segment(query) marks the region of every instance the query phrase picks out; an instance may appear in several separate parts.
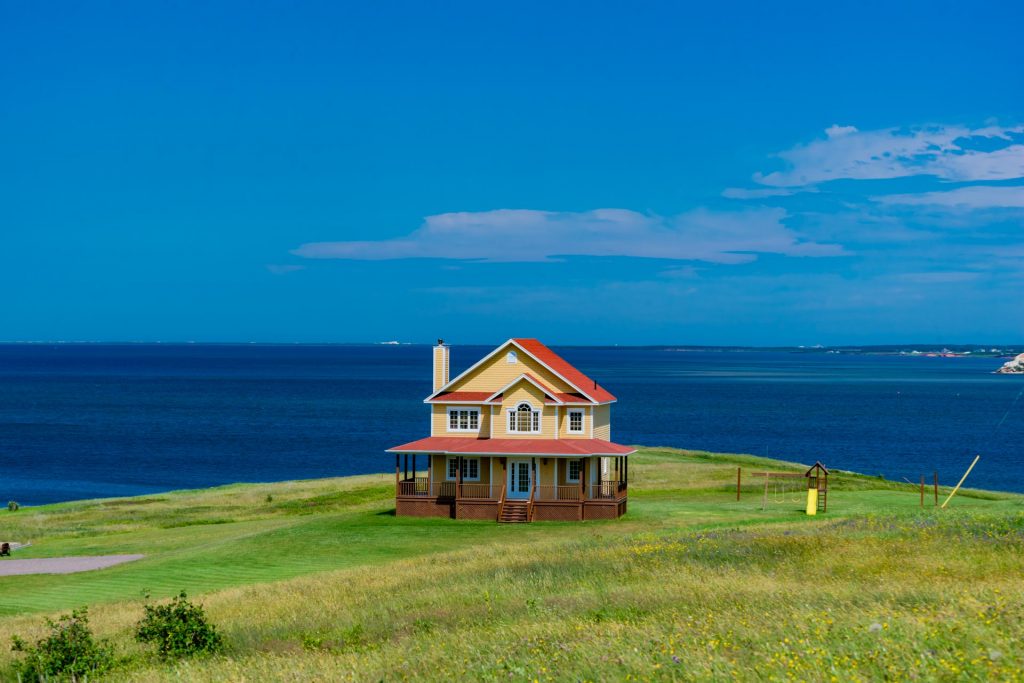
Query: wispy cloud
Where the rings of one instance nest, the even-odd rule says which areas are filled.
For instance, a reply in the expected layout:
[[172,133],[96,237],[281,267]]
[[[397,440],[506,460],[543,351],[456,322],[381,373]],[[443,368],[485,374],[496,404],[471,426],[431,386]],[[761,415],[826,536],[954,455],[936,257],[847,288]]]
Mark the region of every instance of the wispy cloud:
[[281,275],[305,269],[305,265],[291,264],[267,264],[266,267],[269,272],[275,275]]
[[911,272],[898,274],[893,277],[913,283],[926,284],[942,284],[970,282],[978,279],[982,277],[982,273],[974,271],[968,271],[959,270],[955,271],[943,271]]
[[871,200],[885,204],[907,206],[928,206],[970,209],[999,208],[1024,208],[1024,186],[1000,186],[976,185],[963,187],[947,191],[938,191],[913,194],[901,194],[874,196]]
[[446,213],[427,217],[421,227],[407,235],[386,240],[307,243],[292,252],[300,257],[370,260],[429,258],[473,260],[492,262],[544,262],[567,256],[617,256],[702,261],[731,264],[749,262],[759,254],[816,257],[843,255],[841,245],[809,241],[783,223],[787,213],[781,208],[760,208],[734,211],[698,209],[667,218],[623,209],[599,209],[582,212],[562,212],[505,209],[481,212]]
[[991,126],[975,129],[959,125],[933,125],[910,128],[891,128],[861,131],[852,126],[833,125],[825,131],[825,138],[794,147],[777,155],[787,165],[787,169],[753,176],[756,183],[776,188],[806,187],[841,179],[874,180],[921,176],[929,176],[947,181],[991,181],[1024,178],[1024,126],[1011,127]]
[[811,187],[797,187],[795,188],[727,188],[722,191],[721,195],[726,198],[735,199],[760,199],[774,197],[790,196],[802,192],[818,192],[817,188]]

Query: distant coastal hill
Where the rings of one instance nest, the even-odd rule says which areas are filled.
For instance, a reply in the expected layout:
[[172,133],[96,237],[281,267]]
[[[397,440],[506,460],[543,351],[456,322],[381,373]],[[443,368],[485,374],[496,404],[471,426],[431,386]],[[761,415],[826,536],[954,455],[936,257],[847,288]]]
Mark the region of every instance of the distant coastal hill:
[[1003,366],[996,370],[996,374],[1024,374],[1024,353],[1018,355],[1013,359],[1003,364]]

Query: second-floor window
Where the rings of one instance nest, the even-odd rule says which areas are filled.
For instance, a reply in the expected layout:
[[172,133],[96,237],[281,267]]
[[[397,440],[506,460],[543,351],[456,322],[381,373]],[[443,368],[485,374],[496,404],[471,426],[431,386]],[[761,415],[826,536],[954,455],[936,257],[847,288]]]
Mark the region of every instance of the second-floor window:
[[479,409],[448,408],[448,432],[475,432],[479,431]]
[[568,412],[569,420],[568,433],[584,433],[584,410],[575,409]]
[[508,412],[508,432],[531,433],[540,433],[540,412],[533,409],[530,404],[525,402],[518,405],[515,409]]

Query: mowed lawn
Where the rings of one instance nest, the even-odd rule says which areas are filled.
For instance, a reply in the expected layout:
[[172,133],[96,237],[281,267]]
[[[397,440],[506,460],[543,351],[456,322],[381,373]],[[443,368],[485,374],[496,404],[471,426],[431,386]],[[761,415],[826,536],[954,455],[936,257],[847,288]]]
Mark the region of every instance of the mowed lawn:
[[[89,604],[96,630],[136,658],[115,676],[140,680],[404,679],[581,680],[720,678],[842,680],[879,678],[1024,679],[1019,651],[1024,627],[1024,497],[963,490],[944,512],[933,508],[930,488],[923,511],[915,488],[874,478],[836,473],[826,515],[806,517],[799,494],[773,496],[762,512],[762,486],[748,473],[766,469],[795,470],[797,466],[756,458],[645,447],[632,458],[629,514],[617,521],[506,526],[484,522],[403,518],[393,516],[393,478],[385,475],[259,485],[240,485],[138,498],[82,502],[0,513],[0,537],[34,543],[15,557],[142,553],[145,559],[105,570],[72,575],[0,577],[0,639],[41,634],[42,616]],[[228,638],[228,655],[171,666],[148,659],[129,638],[146,593],[164,598],[183,590],[202,601]],[[735,501],[736,467],[746,472],[743,499]],[[0,672],[11,660],[0,648]]]

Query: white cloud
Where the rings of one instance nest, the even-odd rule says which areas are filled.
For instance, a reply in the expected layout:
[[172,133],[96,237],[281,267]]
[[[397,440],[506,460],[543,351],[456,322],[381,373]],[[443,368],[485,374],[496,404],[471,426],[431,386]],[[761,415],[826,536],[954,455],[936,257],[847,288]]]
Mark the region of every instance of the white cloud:
[[859,132],[855,126],[841,126],[837,124],[834,124],[825,130],[826,136],[831,139],[837,138],[854,133]]
[[907,129],[895,128],[861,131],[852,126],[832,126],[825,131],[827,137],[800,145],[777,155],[788,164],[787,170],[755,175],[754,180],[761,184],[778,188],[804,187],[839,179],[888,179],[922,175],[949,181],[988,181],[1024,178],[1024,144],[1021,140],[1024,126],[1012,127],[991,126],[977,129],[956,125],[934,125]]
[[948,191],[941,191],[912,194],[902,194],[872,197],[873,200],[885,204],[905,206],[928,206],[970,209],[1001,208],[1024,208],[1024,186],[982,186],[962,187]]
[[841,245],[807,241],[783,223],[787,213],[781,208],[758,208],[727,212],[698,209],[671,217],[662,217],[621,209],[599,209],[582,212],[562,212],[505,209],[481,212],[448,213],[427,217],[421,227],[405,236],[385,240],[325,242],[303,244],[291,253],[304,257],[373,260],[432,258],[475,260],[494,262],[532,262],[557,260],[561,256],[618,256],[703,261],[719,263],[741,263],[753,260],[760,253],[816,257],[844,254]]

